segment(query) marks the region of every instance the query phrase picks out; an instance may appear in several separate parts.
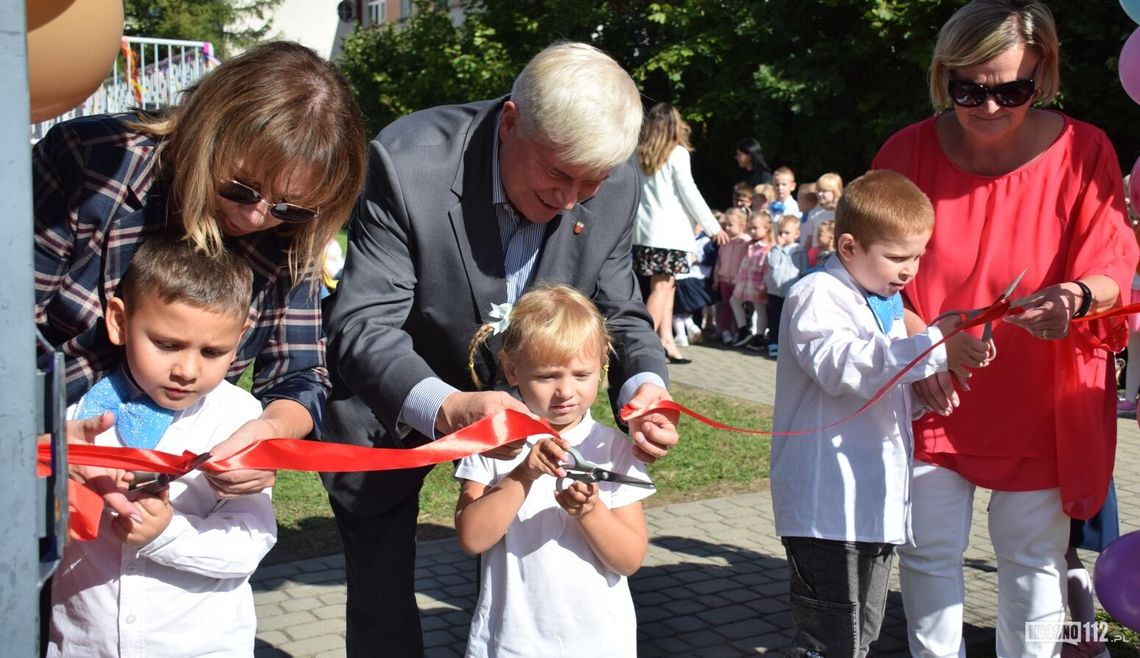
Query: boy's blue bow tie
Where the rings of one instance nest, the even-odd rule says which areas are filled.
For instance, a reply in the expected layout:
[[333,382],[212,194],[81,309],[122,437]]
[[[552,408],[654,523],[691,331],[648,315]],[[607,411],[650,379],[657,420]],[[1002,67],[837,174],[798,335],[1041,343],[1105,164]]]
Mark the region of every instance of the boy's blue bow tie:
[[89,418],[110,410],[115,416],[115,426],[122,442],[128,447],[154,449],[170,426],[176,412],[159,406],[143,392],[129,382],[122,370],[116,370],[99,381],[85,394],[77,411],[76,418]]
[[785,202],[781,201],[772,201],[769,205],[769,211],[773,218],[777,218],[784,213],[786,206]]
[[900,294],[896,293],[888,297],[883,297],[868,293],[866,297],[867,303],[885,334],[889,334],[895,320],[901,320],[903,316],[903,305]]

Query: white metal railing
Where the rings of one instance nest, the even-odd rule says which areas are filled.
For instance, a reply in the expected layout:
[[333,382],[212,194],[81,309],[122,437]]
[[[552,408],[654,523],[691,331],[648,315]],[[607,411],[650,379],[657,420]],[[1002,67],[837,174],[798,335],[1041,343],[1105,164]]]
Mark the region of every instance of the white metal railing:
[[125,112],[132,108],[157,109],[175,104],[180,93],[195,82],[218,63],[213,55],[211,42],[192,41],[123,36],[121,51],[116,58],[111,73],[99,88],[79,106],[61,116],[31,125],[31,141],[37,141],[55,124],[75,117],[96,114]]

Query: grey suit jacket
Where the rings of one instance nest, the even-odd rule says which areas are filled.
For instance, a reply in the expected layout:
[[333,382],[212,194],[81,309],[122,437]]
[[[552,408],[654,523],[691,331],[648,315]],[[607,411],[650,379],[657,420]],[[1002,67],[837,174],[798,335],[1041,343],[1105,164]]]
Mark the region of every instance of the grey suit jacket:
[[[502,245],[491,195],[492,147],[502,100],[432,108],[403,117],[386,127],[371,143],[367,183],[350,223],[348,253],[343,275],[327,313],[328,359],[333,388],[326,411],[325,440],[382,447],[411,447],[428,439],[397,422],[410,389],[433,375],[462,390],[475,390],[466,368],[469,344],[479,325],[489,321],[490,305],[507,301]],[[594,196],[550,222],[532,281],[569,284],[589,295],[600,308],[615,339],[616,356],[611,356],[610,377],[611,402],[626,379],[639,372],[655,372],[667,381],[663,350],[641,299],[631,267],[631,235],[641,187],[633,160],[615,168]],[[418,490],[422,471],[325,475],[325,485],[337,501],[357,514],[381,513],[386,501]],[[493,342],[475,356],[482,381],[498,379],[497,344]]]

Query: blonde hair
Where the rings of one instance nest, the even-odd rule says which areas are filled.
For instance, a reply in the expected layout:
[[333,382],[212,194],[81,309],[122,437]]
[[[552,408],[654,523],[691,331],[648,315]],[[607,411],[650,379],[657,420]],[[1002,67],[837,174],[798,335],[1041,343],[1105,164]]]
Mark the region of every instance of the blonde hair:
[[842,196],[844,187],[842,177],[838,174],[834,172],[827,172],[819,177],[816,182],[816,186],[817,192],[825,190],[832,192],[833,197],[827,205],[820,202],[823,207],[829,210],[834,210],[839,200]]
[[637,158],[644,173],[650,176],[661,169],[677,145],[689,151],[693,150],[689,139],[691,130],[676,108],[667,103],[657,103],[649,112],[642,126],[641,137],[636,150]]
[[794,171],[790,167],[786,166],[781,166],[772,172],[773,179],[777,176],[784,175],[789,176],[794,183],[795,177]]
[[157,298],[167,303],[180,302],[208,311],[246,318],[250,311],[252,295],[252,271],[245,259],[225,248],[215,254],[206,254],[188,241],[155,236],[142,243],[135,252],[116,292],[130,310],[149,298]]
[[511,100],[518,108],[519,135],[551,146],[566,163],[605,173],[628,159],[637,145],[643,111],[638,90],[629,74],[608,55],[590,45],[573,42],[561,42],[547,47],[530,60],[513,84]]
[[255,173],[265,178],[258,182],[267,187],[289,182],[291,176],[312,175],[311,189],[302,197],[288,201],[318,210],[318,217],[304,224],[278,227],[291,237],[287,266],[295,282],[307,275],[315,287],[314,266],[324,246],[345,223],[364,182],[366,159],[362,115],[348,84],[334,66],[306,47],[290,42],[269,42],[221,64],[186,91],[182,102],[161,115],[143,115],[129,125],[160,140],[159,165],[171,184],[168,212],[179,221],[188,239],[210,255],[223,251],[223,235],[218,223],[218,185],[238,175]]
[[925,233],[933,229],[935,219],[932,205],[929,199],[916,185],[903,175],[891,170],[872,170],[851,182],[847,188],[835,211],[835,235],[850,234],[864,249],[877,242]]
[[1046,105],[1052,102],[1058,92],[1060,83],[1058,38],[1053,14],[1044,3],[1034,0],[972,0],[953,14],[940,30],[929,71],[929,91],[932,104],[937,111],[952,107],[947,85],[954,70],[983,64],[1018,44],[1035,49],[1042,58],[1034,77],[1037,88],[1036,102]]
[[[570,286],[558,284],[543,284],[530,289],[511,307],[508,326],[503,334],[502,353],[512,358],[523,357],[533,362],[552,363],[565,363],[582,354],[596,353],[606,364],[611,346],[611,338],[605,326],[605,319],[592,301],[580,292]],[[495,324],[484,324],[477,331],[468,350],[468,371],[477,389],[484,387],[474,368],[474,354],[494,331]]]

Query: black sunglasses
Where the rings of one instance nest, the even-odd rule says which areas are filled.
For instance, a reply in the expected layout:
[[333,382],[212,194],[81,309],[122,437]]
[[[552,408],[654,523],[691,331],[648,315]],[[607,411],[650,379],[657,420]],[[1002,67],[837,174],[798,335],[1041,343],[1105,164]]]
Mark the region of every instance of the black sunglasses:
[[949,80],[948,85],[948,92],[953,103],[962,107],[976,107],[984,103],[988,96],[992,96],[998,105],[1005,107],[1016,107],[1026,104],[1036,95],[1035,79],[1031,79],[1017,80],[990,87],[974,82],[963,80]]
[[[222,183],[216,192],[222,197],[237,204],[249,205],[258,203],[266,199],[255,189],[236,180],[231,180]],[[314,219],[318,214],[318,210],[308,208],[285,202],[269,203],[269,213],[276,218],[287,223],[303,223]]]

